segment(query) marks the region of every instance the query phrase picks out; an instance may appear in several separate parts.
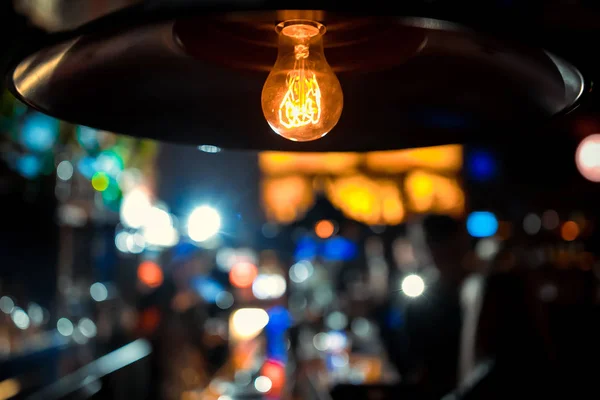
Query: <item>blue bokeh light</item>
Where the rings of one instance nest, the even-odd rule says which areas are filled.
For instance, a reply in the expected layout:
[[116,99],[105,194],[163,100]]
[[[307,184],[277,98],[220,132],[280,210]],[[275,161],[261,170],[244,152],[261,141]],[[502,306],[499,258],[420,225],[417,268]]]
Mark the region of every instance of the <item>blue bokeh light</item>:
[[309,236],[303,236],[298,242],[295,251],[295,257],[296,261],[304,260],[308,260],[312,259],[317,256],[319,249],[318,243],[314,239]]
[[193,280],[193,286],[196,291],[200,296],[205,301],[209,303],[215,303],[218,295],[224,291],[224,286],[217,281],[209,277],[198,277]]
[[289,329],[292,323],[292,318],[290,313],[285,307],[281,306],[274,306],[268,310],[269,321],[265,329],[266,334],[272,333],[273,334],[282,333]]
[[480,181],[486,181],[492,179],[496,175],[498,167],[497,162],[493,155],[489,152],[485,150],[475,150],[467,154],[467,170],[471,178]]
[[347,261],[351,260],[357,256],[358,250],[356,244],[348,239],[340,236],[339,236],[326,240],[323,246],[322,254],[323,258],[333,261]]
[[31,151],[41,153],[51,150],[55,143],[58,135],[59,122],[55,119],[46,115],[39,113],[34,113],[25,118],[20,135],[21,144]]
[[76,129],[76,135],[77,139],[81,146],[88,150],[93,150],[99,148],[98,132],[97,130],[89,127],[83,126],[78,126]]
[[25,154],[18,159],[16,166],[19,173],[23,176],[27,178],[34,178],[38,176],[41,172],[42,168],[42,161],[36,156],[32,154]]
[[86,156],[81,158],[77,164],[77,167],[80,173],[87,179],[91,179],[96,171],[96,159],[90,156]]
[[497,232],[498,228],[498,221],[496,217],[493,213],[485,211],[477,211],[470,214],[467,219],[467,230],[469,234],[473,237],[478,238],[483,238],[493,236]]
[[292,318],[290,313],[284,306],[274,306],[268,310],[269,321],[265,329],[265,333],[267,338],[266,347],[266,356],[271,359],[286,363],[287,359],[287,342],[285,332],[292,326]]
[[94,166],[96,171],[101,171],[107,173],[110,177],[116,178],[123,169],[124,167],[123,161],[119,155],[113,151],[107,150],[101,152],[96,159]]

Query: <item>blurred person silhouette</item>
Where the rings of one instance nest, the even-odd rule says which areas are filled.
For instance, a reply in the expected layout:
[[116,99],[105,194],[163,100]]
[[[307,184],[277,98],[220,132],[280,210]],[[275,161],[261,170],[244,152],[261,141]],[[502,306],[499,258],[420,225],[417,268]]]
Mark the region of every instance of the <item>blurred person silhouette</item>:
[[428,398],[440,398],[455,388],[457,383],[459,346],[462,317],[460,299],[461,283],[465,274],[465,262],[469,249],[470,241],[461,223],[448,216],[436,215],[427,215],[417,229],[410,235],[415,243],[416,256],[421,265],[433,264],[423,271],[434,272],[434,279],[429,279],[424,276],[426,287],[422,295],[412,299],[406,304],[406,325],[409,341],[412,371],[409,375],[413,382],[422,386]]
[[466,343],[461,353],[469,355],[470,372],[452,398],[469,399],[502,399],[517,394],[539,398],[548,397],[587,398],[595,389],[592,370],[585,366],[597,359],[597,324],[592,323],[595,288],[588,265],[578,266],[564,264],[557,255],[562,245],[555,238],[540,240],[532,245],[520,237],[504,244],[484,278],[477,301],[470,302],[468,312],[474,313],[476,322],[465,329],[473,339],[470,343]]

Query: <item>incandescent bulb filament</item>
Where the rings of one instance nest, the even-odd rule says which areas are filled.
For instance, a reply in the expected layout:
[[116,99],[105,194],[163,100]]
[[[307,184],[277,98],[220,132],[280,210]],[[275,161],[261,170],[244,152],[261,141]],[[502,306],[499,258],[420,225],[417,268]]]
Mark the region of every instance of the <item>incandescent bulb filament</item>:
[[326,28],[318,22],[303,20],[293,20],[280,23],[276,29],[279,34],[278,58],[264,85],[261,100],[264,115],[271,128],[281,136],[294,141],[308,141],[318,139],[328,133],[339,121],[343,105],[343,94],[338,80],[324,57],[322,37]]
[[295,53],[296,61],[293,70],[289,72],[286,81],[287,87],[287,91],[279,108],[279,119],[281,124],[288,129],[301,127],[310,124],[318,124],[321,114],[321,94],[318,82],[314,72],[306,70],[305,63],[309,53],[309,49],[307,45],[300,44],[295,46]]

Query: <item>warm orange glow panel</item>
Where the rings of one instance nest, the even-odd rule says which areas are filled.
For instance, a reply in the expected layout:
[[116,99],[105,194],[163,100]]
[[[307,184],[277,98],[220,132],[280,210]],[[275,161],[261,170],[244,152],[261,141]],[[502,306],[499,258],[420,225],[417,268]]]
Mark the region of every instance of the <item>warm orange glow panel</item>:
[[349,218],[370,225],[395,225],[401,223],[407,214],[413,213],[420,214],[431,212],[460,216],[464,211],[465,199],[458,175],[462,167],[463,149],[461,145],[447,145],[418,149],[362,153],[308,153],[264,152],[259,155],[259,163],[263,176],[263,206],[269,219],[282,223],[289,223],[302,217],[312,206],[317,195],[322,192],[334,206],[340,210]]

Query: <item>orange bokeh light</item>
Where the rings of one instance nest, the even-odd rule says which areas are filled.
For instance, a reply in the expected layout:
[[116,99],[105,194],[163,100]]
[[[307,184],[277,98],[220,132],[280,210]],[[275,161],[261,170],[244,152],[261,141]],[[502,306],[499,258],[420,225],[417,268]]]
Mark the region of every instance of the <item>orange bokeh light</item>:
[[327,220],[320,220],[315,226],[315,232],[318,237],[324,239],[326,239],[330,237],[334,234],[335,230],[335,226],[331,221]]
[[229,279],[231,283],[234,287],[241,288],[248,288],[251,286],[258,274],[258,270],[256,266],[249,262],[239,262],[233,265],[230,271],[229,275]]
[[579,236],[580,232],[579,226],[573,221],[568,221],[563,224],[563,225],[561,229],[561,234],[562,238],[566,241],[573,241]]
[[152,261],[144,261],[138,266],[137,275],[139,280],[143,283],[149,287],[154,288],[158,287],[162,284],[164,279],[162,270],[159,265]]

